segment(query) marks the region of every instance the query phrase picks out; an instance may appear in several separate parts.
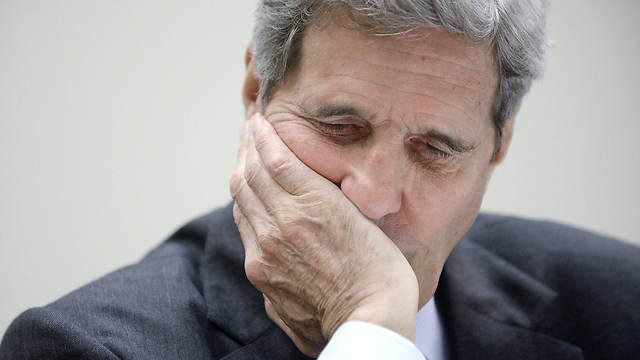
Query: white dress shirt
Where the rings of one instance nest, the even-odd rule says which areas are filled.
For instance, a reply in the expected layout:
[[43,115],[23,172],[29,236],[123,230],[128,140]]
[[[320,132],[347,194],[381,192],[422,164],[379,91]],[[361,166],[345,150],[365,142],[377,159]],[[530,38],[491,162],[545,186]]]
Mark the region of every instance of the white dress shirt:
[[416,329],[416,343],[414,344],[404,337],[384,327],[370,323],[355,321],[348,322],[340,326],[318,358],[320,360],[353,360],[357,359],[378,360],[388,359],[407,360],[449,360],[444,329],[433,297],[417,314]]

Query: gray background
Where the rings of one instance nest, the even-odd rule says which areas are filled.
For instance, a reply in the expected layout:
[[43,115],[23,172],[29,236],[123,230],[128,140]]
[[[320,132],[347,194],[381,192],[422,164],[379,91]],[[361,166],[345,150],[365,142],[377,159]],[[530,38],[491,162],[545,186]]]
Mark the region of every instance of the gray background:
[[[233,167],[243,113],[240,92],[244,72],[243,55],[251,34],[253,1],[169,1],[68,1],[0,0],[0,335],[12,319],[26,308],[45,304],[107,272],[136,261],[183,222],[229,200],[227,179]],[[545,79],[534,86],[516,122],[514,142],[506,162],[497,171],[485,199],[485,210],[556,220],[639,243],[640,181],[639,111],[640,89],[640,44],[636,20],[640,17],[640,1],[559,1],[553,5],[548,28],[554,42]]]

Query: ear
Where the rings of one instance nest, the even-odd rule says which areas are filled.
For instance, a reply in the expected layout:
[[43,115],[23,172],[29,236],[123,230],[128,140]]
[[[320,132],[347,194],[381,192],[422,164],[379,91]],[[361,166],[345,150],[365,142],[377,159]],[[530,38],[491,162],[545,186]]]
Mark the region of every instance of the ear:
[[508,151],[512,137],[515,119],[519,111],[521,106],[521,102],[519,102],[514,110],[506,122],[503,130],[502,141],[500,149],[493,159],[491,161],[491,165],[495,167],[503,161]]
[[245,57],[246,75],[242,93],[243,102],[245,106],[246,118],[248,119],[259,110],[259,80],[257,71],[253,57],[252,50],[253,46],[253,42],[250,42],[246,50]]

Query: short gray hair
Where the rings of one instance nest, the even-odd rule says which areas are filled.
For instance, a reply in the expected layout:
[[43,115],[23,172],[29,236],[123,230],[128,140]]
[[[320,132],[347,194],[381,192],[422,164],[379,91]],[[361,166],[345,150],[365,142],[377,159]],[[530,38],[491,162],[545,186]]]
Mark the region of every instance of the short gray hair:
[[[257,68],[260,84],[260,94],[264,107],[283,80],[287,72],[295,67],[300,56],[302,35],[306,27],[313,21],[340,5],[348,9],[355,23],[366,28],[373,28],[377,34],[405,33],[413,29],[437,28],[461,36],[474,43],[490,43],[494,49],[499,67],[499,85],[491,108],[496,135],[494,154],[499,151],[504,125],[522,98],[529,90],[534,79],[542,75],[544,68],[544,58],[547,46],[546,29],[547,0],[259,0],[256,15],[253,54]],[[366,24],[358,22],[357,18],[365,18]]]

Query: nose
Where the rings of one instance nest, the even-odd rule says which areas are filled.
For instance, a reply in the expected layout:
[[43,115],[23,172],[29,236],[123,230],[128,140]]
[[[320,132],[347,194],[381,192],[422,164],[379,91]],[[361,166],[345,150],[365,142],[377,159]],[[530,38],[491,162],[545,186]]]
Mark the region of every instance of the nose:
[[364,215],[372,220],[377,220],[385,216],[399,211],[402,204],[402,184],[401,157],[384,147],[379,147],[365,152],[361,161],[349,171],[348,175],[343,178],[340,185],[341,189],[348,199],[357,206]]

